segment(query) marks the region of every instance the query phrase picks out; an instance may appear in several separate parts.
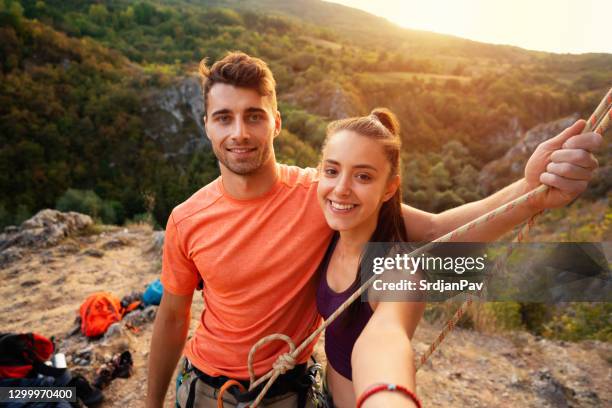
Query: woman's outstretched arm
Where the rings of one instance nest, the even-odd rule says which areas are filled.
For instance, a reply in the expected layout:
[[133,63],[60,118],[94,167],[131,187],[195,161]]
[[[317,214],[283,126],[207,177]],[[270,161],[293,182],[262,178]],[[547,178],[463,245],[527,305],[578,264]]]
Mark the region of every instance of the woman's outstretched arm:
[[[425,302],[382,302],[377,305],[374,313],[355,344],[352,354],[352,371],[354,391],[357,398],[369,387],[377,383],[391,383],[401,385],[415,393],[415,373],[414,356],[411,339],[422,316],[425,308]],[[404,407],[413,406],[408,397],[398,392],[385,392],[375,394],[366,400],[363,407]]]
[[431,241],[516,198],[536,188],[543,183],[550,187],[548,191],[535,197],[531,200],[496,218],[495,222],[487,223],[461,236],[461,241],[486,242],[494,240],[535,214],[545,209],[561,207],[570,203],[586,189],[590,180],[598,167],[597,159],[592,154],[601,147],[603,140],[602,136],[594,132],[582,133],[586,121],[580,120],[559,134],[541,143],[532,154],[525,166],[524,177],[486,198],[451,209],[438,214],[432,214],[404,205],[402,209],[408,235],[410,240],[420,242]]

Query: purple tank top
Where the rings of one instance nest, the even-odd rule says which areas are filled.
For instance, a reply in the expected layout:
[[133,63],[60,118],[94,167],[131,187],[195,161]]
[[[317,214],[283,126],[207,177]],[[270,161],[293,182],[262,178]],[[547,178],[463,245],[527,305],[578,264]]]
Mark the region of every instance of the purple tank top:
[[[335,370],[347,379],[352,380],[351,356],[354,345],[373,313],[369,303],[363,305],[359,310],[359,314],[347,324],[343,321],[346,317],[346,312],[339,316],[325,331],[325,351],[328,361]],[[317,305],[320,315],[326,319],[349,297],[356,291],[357,287],[352,286],[340,293],[333,291],[327,283],[327,271],[329,262],[339,237],[336,232],[331,242],[324,258],[319,268],[319,275],[320,279],[317,292]]]

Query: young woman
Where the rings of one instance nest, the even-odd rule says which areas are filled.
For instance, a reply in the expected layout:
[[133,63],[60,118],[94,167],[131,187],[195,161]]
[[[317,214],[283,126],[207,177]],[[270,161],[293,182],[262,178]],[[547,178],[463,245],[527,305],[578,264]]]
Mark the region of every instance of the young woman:
[[[340,120],[329,124],[320,171],[318,197],[328,223],[337,232],[320,267],[321,277],[317,295],[317,302],[320,314],[326,318],[360,286],[361,280],[372,272],[360,267],[364,246],[369,242],[395,242],[406,241],[407,237],[401,213],[400,172],[400,144],[398,120],[387,109],[376,109],[368,116]],[[415,372],[411,339],[425,307],[424,302],[362,302],[358,300],[327,328],[325,338],[325,349],[328,360],[325,385],[333,400],[333,406],[342,408],[354,407],[357,401],[356,396],[368,396],[362,407],[403,407],[416,406],[416,401],[405,392],[377,391],[376,383],[396,384],[415,392]]]

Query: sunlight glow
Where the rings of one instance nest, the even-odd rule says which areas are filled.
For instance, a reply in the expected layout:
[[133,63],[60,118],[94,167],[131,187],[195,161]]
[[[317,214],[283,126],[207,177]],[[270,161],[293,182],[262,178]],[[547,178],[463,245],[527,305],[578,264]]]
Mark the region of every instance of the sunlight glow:
[[333,0],[333,2],[360,9],[385,18],[403,27],[452,35],[488,43],[513,45],[528,49],[561,53],[612,52],[612,0],[439,0],[379,0],[375,1],[361,0]]

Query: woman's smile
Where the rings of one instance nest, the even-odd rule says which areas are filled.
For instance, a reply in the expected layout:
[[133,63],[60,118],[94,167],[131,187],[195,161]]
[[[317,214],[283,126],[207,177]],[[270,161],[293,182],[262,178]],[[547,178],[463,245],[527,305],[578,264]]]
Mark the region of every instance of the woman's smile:
[[327,201],[330,208],[334,213],[343,214],[347,214],[354,210],[358,205],[359,204],[345,203],[336,201],[329,199]]

